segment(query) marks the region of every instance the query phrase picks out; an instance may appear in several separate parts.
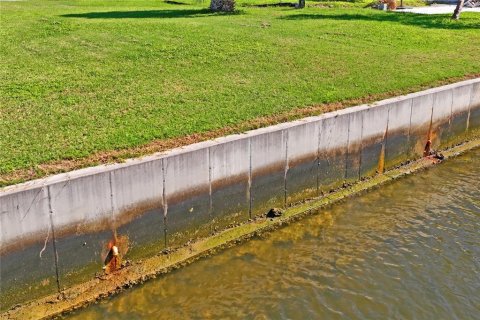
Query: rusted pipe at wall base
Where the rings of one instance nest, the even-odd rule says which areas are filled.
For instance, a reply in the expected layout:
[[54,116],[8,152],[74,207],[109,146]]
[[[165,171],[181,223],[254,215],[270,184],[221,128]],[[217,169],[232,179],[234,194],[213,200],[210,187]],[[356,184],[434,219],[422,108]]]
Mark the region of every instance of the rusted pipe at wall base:
[[428,139],[425,145],[424,152],[423,151],[423,156],[426,157],[430,155],[432,142],[430,139]]
[[115,271],[120,268],[121,262],[119,254],[118,247],[114,245],[113,245],[109,251],[108,255],[107,256],[104,261],[104,265],[103,269],[105,272],[105,274],[109,274]]

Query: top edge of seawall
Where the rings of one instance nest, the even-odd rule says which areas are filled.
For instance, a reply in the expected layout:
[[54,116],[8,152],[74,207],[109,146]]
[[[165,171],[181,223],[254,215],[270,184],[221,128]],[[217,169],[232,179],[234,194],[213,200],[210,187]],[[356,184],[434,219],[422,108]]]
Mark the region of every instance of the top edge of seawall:
[[414,98],[478,83],[480,83],[480,78],[475,78],[450,84],[386,99],[367,104],[363,104],[326,113],[316,116],[312,116],[292,121],[252,130],[237,134],[230,135],[196,143],[136,158],[128,159],[120,163],[107,164],[84,168],[50,176],[0,188],[0,196],[4,195],[51,185],[57,183],[101,173],[105,173],[132,166],[182,154],[185,153],[207,148],[226,143],[251,137],[283,130],[300,125],[317,121],[328,118],[334,118],[338,116],[354,113],[364,110],[407,100]]

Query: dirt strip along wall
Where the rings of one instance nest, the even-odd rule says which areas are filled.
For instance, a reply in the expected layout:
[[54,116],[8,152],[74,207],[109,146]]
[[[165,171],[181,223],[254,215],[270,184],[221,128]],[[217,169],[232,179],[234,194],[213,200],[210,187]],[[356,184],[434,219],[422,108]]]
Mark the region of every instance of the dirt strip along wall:
[[3,310],[28,300],[57,292],[63,288],[90,279],[101,272],[112,246],[118,247],[121,260],[136,260],[157,254],[169,247],[182,246],[192,240],[263,214],[273,207],[281,208],[310,197],[319,196],[347,183],[380,173],[403,163],[423,156],[426,148],[432,150],[449,146],[466,140],[469,134],[480,129],[480,78],[408,95],[304,119],[192,145],[165,153],[127,161],[121,164],[100,166],[75,171],[4,188],[0,192],[0,219],[1,227],[0,268],[1,284],[0,303]]

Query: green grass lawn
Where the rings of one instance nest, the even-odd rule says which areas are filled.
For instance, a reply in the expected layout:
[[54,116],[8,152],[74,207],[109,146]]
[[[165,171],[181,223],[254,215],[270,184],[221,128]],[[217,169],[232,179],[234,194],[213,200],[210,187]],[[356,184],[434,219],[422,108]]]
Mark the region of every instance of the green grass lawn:
[[41,165],[58,161],[82,159],[94,153],[135,147],[156,140],[183,136],[197,132],[204,132],[314,104],[334,102],[388,92],[406,91],[442,80],[480,72],[480,14],[463,13],[460,22],[450,21],[447,16],[422,16],[384,12],[363,8],[365,3],[347,4],[336,3],[333,8],[314,7],[315,2],[307,1],[311,6],[303,10],[279,7],[257,8],[244,5],[246,1],[239,3],[237,15],[213,14],[208,11],[208,2],[194,2],[184,5],[172,5],[159,0],[112,1],[27,0],[1,3],[0,49],[1,53],[0,130],[0,175],[4,185],[24,178],[15,179],[15,173],[24,170],[33,170],[31,177],[42,176]]

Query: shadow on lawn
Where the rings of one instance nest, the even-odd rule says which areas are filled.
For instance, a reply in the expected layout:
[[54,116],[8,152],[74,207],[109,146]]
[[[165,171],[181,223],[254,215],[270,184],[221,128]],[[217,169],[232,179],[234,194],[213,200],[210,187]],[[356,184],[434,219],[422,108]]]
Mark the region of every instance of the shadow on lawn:
[[229,13],[215,13],[207,9],[181,9],[179,10],[155,10],[133,11],[120,11],[98,12],[81,13],[69,14],[62,15],[62,17],[78,18],[97,19],[118,19],[141,18],[184,18],[195,17],[208,16],[231,15],[235,15],[241,12]]
[[408,13],[390,13],[378,12],[380,13],[368,14],[337,14],[300,14],[285,16],[280,19],[295,20],[318,19],[330,20],[351,21],[364,21],[387,22],[391,22],[420,27],[424,28],[447,29],[480,29],[480,22],[476,19],[470,19],[462,17],[460,21],[454,21],[450,19],[450,15],[424,15]]

